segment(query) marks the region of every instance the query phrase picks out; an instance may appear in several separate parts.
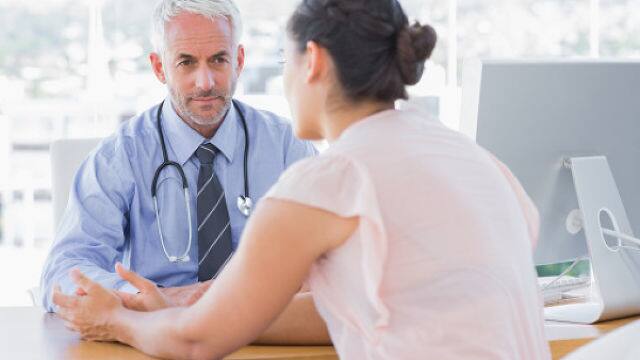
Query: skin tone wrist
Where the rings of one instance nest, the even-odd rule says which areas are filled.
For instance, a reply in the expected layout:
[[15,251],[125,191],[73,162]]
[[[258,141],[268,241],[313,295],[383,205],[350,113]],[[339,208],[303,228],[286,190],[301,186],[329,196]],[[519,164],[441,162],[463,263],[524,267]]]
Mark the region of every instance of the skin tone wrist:
[[128,320],[132,319],[136,315],[134,311],[127,309],[125,307],[115,308],[111,317],[110,324],[109,328],[116,341],[127,344],[130,344],[131,340],[130,331],[129,332],[130,327],[126,324]]

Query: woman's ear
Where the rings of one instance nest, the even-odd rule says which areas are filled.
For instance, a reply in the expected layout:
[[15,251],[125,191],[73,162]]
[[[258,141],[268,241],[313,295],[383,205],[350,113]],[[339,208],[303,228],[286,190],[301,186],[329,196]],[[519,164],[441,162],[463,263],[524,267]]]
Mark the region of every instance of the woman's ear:
[[321,78],[326,74],[328,62],[328,53],[325,48],[320,47],[316,42],[312,41],[308,41],[306,47],[306,56],[307,62],[306,67],[307,71],[306,82],[311,83],[316,81]]

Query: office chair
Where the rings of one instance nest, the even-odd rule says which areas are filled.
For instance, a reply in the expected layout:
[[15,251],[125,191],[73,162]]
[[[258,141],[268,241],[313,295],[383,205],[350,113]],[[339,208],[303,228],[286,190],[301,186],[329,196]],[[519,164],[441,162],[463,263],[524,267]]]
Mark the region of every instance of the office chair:
[[95,138],[89,139],[66,139],[54,141],[51,145],[50,150],[52,177],[52,199],[54,214],[54,227],[57,228],[67,205],[70,190],[76,172],[89,153],[98,145],[101,139]]
[[[50,157],[52,173],[52,199],[54,222],[54,228],[57,228],[65,210],[67,205],[70,190],[75,174],[82,163],[87,156],[99,143],[102,139],[93,138],[89,139],[66,139],[54,141],[50,147]],[[27,290],[34,306],[41,306],[42,302],[41,295],[39,287],[33,287]]]

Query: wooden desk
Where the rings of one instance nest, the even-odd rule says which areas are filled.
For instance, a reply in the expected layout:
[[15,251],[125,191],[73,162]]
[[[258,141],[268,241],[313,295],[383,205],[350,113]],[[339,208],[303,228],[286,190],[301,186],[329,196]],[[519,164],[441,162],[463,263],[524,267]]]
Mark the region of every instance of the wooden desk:
[[550,341],[550,346],[553,360],[559,359],[580,347],[617,328],[636,320],[640,320],[640,315],[628,318],[609,321],[593,325],[597,329],[595,337],[587,338],[579,338],[567,340],[562,340]]
[[[102,343],[81,341],[78,335],[66,329],[61,320],[54,315],[46,313],[41,309],[33,307],[0,307],[0,358],[17,360],[28,359],[72,360],[89,359],[101,360],[106,359],[128,359],[132,360],[153,359],[128,346],[114,343]],[[337,355],[331,346],[308,347],[286,346],[248,346],[225,358],[231,360],[247,360],[251,359],[288,360],[300,359],[305,360],[338,360]]]
[[[66,329],[62,321],[52,314],[48,314],[39,308],[29,307],[0,308],[0,354],[2,358],[19,360],[24,359],[78,360],[83,359],[128,359],[132,360],[153,359],[132,348],[121,344],[109,343],[83,342],[79,339],[78,335]],[[329,346],[311,347],[267,346],[248,346],[225,358],[231,360],[267,359],[272,360],[337,360],[338,358],[333,348]],[[630,318],[601,323],[593,326],[597,329],[595,337],[569,340],[559,340],[550,342],[553,359],[558,359],[581,346],[610,331],[639,318],[638,316]]]

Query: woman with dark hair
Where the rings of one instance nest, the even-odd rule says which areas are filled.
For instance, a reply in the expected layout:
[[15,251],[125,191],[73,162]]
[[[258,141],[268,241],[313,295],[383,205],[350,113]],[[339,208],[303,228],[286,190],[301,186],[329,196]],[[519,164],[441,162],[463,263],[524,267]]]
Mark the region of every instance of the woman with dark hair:
[[[77,271],[72,273],[80,289],[76,297],[54,293],[62,317],[86,339],[122,341],[155,356],[185,358],[218,358],[253,340],[281,313],[306,279],[319,313],[325,321],[339,356],[343,359],[549,359],[531,251],[537,235],[537,211],[507,168],[469,139],[415,112],[394,110],[394,101],[407,97],[405,86],[418,83],[436,43],[436,33],[429,25],[410,24],[397,0],[304,0],[288,22],[288,40],[285,51],[284,84],[298,137],[306,139],[327,139],[332,146],[319,157],[300,161],[286,172],[257,207],[246,228],[238,252],[202,298],[191,307],[139,312],[124,308],[122,299],[100,287]],[[119,266],[116,270],[145,295],[149,311],[165,307],[160,293],[145,280]]]

